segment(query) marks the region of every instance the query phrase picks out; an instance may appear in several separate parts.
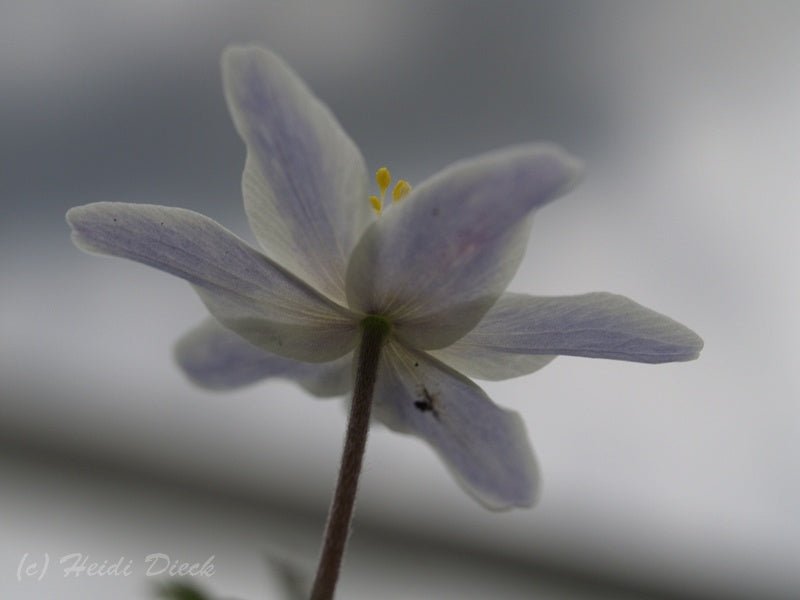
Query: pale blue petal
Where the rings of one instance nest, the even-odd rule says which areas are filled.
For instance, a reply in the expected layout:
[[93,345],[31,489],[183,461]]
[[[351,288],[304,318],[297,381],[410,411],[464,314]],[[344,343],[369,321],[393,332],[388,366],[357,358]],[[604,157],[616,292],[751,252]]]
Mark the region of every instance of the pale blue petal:
[[565,355],[622,360],[646,363],[662,363],[696,359],[703,346],[702,340],[691,330],[666,316],[644,307],[625,297],[608,293],[592,293],[576,296],[542,297],[505,293],[473,330],[449,347],[435,352],[437,358],[470,376],[494,380],[523,375],[543,366],[555,355]]
[[306,363],[269,353],[247,341],[215,320],[210,318],[181,338],[176,344],[175,355],[178,364],[191,381],[202,387],[214,390],[227,390],[249,385],[267,378],[284,378],[294,381],[314,395],[320,397],[331,397],[346,394],[352,388],[352,353],[328,363]]
[[539,485],[538,471],[524,423],[517,413],[497,407],[481,389],[465,377],[424,353],[410,351],[392,341],[384,348],[376,382],[374,412],[377,418],[393,429],[419,436],[430,444],[444,461],[463,488],[486,507],[496,510],[530,506],[535,502]]
[[503,380],[529,374],[535,372],[551,363],[557,357],[553,355],[527,354],[514,354],[465,342],[463,338],[452,345],[442,349],[429,351],[431,355],[458,371],[472,378],[493,381]]
[[148,205],[102,202],[74,208],[67,213],[67,221],[73,229],[72,238],[75,244],[86,251],[128,258],[180,277],[191,283],[216,318],[251,342],[271,352],[292,358],[314,362],[330,361],[348,353],[357,343],[357,327],[347,311],[322,296],[212,220],[189,210]]
[[346,273],[349,306],[364,313],[380,313],[392,318],[397,336],[411,346],[428,349],[445,347],[472,329],[505,289],[518,267],[528,241],[532,211],[569,190],[576,180],[580,170],[577,162],[557,147],[540,144],[517,147],[490,153],[474,159],[457,163],[420,185],[404,200],[390,208],[369,228],[355,249]]
[[339,303],[345,304],[344,280],[347,257],[366,226],[374,217],[368,198],[366,166],[358,149],[327,108],[310,91],[295,73],[277,56],[259,47],[234,47],[226,49],[222,60],[225,95],[237,130],[247,146],[247,157],[243,180],[245,207],[253,231],[268,256]]

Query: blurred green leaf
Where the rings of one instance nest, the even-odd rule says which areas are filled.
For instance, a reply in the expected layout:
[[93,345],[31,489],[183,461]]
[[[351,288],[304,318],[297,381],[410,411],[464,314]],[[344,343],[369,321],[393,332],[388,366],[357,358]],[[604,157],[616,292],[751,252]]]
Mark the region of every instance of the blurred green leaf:
[[214,600],[192,584],[177,582],[171,582],[163,585],[157,592],[157,597],[163,600]]

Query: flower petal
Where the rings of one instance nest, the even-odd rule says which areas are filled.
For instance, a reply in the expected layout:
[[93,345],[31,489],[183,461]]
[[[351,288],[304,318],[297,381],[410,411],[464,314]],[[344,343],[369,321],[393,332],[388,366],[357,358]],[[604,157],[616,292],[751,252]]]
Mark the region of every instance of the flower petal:
[[556,355],[520,354],[512,354],[481,346],[463,343],[459,340],[452,345],[440,350],[429,351],[431,355],[456,370],[470,377],[484,380],[495,381],[503,380],[533,373],[546,366],[555,359]]
[[384,348],[376,382],[374,415],[392,429],[417,435],[433,446],[465,490],[486,507],[497,510],[531,506],[535,501],[538,488],[538,472],[524,424],[517,413],[497,407],[481,389],[468,379],[424,353],[411,351],[392,341]]
[[344,278],[347,258],[364,229],[374,217],[368,201],[366,168],[360,152],[329,111],[283,61],[272,53],[257,47],[231,47],[226,50],[222,60],[225,95],[237,130],[247,146],[247,157],[243,180],[245,207],[253,231],[268,256],[339,303],[345,303]]
[[131,259],[180,277],[192,284],[212,314],[220,321],[259,347],[282,356],[313,362],[329,361],[348,353],[357,343],[357,328],[347,311],[332,302],[278,266],[211,219],[189,210],[148,205],[102,202],[74,208],[67,212],[67,221],[73,229],[72,240],[82,250]]
[[389,210],[368,229],[355,249],[348,267],[347,290],[349,304],[353,309],[368,313],[380,313],[392,318],[397,336],[412,346],[429,349],[445,347],[472,329],[505,289],[523,256],[529,234],[530,212],[568,190],[576,180],[579,170],[578,163],[557,147],[541,144],[515,147],[457,163],[419,186],[403,201]]
[[190,380],[202,387],[214,390],[226,390],[245,386],[270,377],[286,378],[296,382],[312,394],[319,397],[331,397],[345,394],[352,386],[352,353],[334,361],[325,363],[306,363],[269,353],[253,345],[211,317],[183,336],[176,344],[175,356],[179,365]]
[[591,293],[577,296],[537,297],[506,292],[473,330],[449,347],[432,353],[439,359],[465,374],[484,379],[497,380],[526,374],[544,366],[556,355],[568,355],[649,363],[695,360],[703,346],[702,340],[688,328],[665,316],[644,307],[623,296],[606,293]]

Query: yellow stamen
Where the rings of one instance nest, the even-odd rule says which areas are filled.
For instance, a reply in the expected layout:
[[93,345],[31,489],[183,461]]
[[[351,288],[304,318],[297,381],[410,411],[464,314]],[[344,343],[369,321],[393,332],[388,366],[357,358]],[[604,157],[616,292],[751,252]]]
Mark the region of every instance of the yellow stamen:
[[[386,194],[392,182],[392,177],[390,171],[385,167],[380,167],[375,174],[375,180],[379,188],[379,195],[373,195],[369,196],[370,203],[377,216],[382,215],[386,200]],[[394,186],[392,192],[392,200],[395,204],[406,197],[411,192],[411,187],[407,180],[400,179]]]
[[397,183],[394,188],[392,193],[393,201],[397,202],[406,197],[411,190],[410,184],[405,180],[400,179]]
[[381,197],[383,197],[391,182],[391,175],[389,171],[386,167],[382,167],[377,170],[376,175],[376,182],[378,185],[381,193]]

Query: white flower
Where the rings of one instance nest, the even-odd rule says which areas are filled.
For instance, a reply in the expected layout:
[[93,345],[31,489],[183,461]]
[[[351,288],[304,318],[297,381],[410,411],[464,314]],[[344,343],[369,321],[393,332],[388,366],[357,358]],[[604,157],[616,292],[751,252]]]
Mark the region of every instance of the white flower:
[[[560,354],[655,363],[696,359],[703,343],[690,329],[623,297],[600,292],[568,297],[534,297],[504,292],[525,251],[533,211],[572,188],[580,172],[578,163],[557,147],[545,144],[525,145],[487,154],[455,164],[411,190],[402,181],[395,196],[407,196],[384,211],[377,196],[370,198],[364,158],[327,109],[278,57],[260,48],[228,48],[223,57],[224,88],[235,125],[248,150],[242,183],[247,217],[262,250],[256,250],[209,218],[185,209],[106,202],[72,208],[67,215],[75,243],[84,250],[132,259],[176,275],[191,283],[213,316],[177,343],[177,361],[193,381],[212,389],[229,389],[272,376],[289,377],[317,396],[343,395],[350,389],[353,352],[359,341],[359,323],[369,314],[386,318],[392,330],[382,352],[375,392],[375,416],[395,430],[416,434],[432,445],[464,488],[484,505],[496,509],[532,505],[537,491],[538,474],[522,420],[516,413],[497,407],[469,377],[497,380],[534,372]],[[382,198],[389,184],[387,171],[377,174]]]

